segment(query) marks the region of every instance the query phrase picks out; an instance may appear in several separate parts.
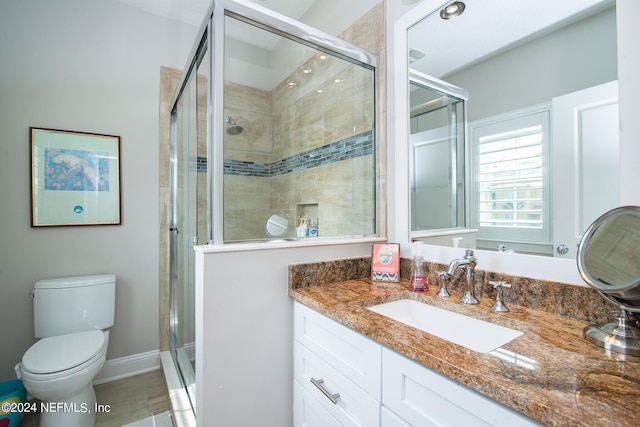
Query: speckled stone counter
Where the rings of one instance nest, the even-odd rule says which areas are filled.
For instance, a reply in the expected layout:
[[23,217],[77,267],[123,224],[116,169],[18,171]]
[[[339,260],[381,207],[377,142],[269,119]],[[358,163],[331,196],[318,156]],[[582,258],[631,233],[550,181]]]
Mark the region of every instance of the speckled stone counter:
[[[584,340],[581,331],[589,322],[507,303],[511,311],[507,313],[494,313],[490,308],[495,300],[480,296],[480,305],[468,306],[458,302],[461,293],[453,289],[450,299],[442,299],[435,295],[439,286],[434,280],[430,280],[430,290],[425,293],[409,292],[407,280],[396,283],[375,283],[363,278],[349,280],[354,276],[367,276],[367,260],[349,260],[347,266],[340,263],[338,271],[330,266],[306,265],[317,271],[309,276],[308,270],[290,267],[290,297],[299,302],[462,384],[549,426],[640,426],[640,358],[611,353]],[[484,354],[467,349],[370,311],[366,307],[403,298],[412,299],[524,332],[522,336],[492,352]],[[317,287],[303,277],[320,277]]]

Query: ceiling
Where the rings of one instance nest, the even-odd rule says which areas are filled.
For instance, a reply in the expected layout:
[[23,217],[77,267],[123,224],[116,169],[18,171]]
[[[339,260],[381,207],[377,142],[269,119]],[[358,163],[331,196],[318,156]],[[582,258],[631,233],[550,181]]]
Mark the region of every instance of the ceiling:
[[[227,20],[225,24],[225,36],[236,41],[232,49],[228,50],[228,60],[225,67],[230,81],[269,91],[294,69],[307,59],[308,55],[296,55],[291,51],[284,54],[280,52],[278,46],[282,47],[282,36],[233,20]],[[382,0],[237,0],[238,3],[253,3],[260,7],[267,8],[333,36],[337,36]],[[121,3],[158,15],[200,27],[211,7],[213,0],[115,0]],[[264,59],[276,55],[277,60]]]
[[[327,15],[327,24],[329,19],[340,22],[345,17],[360,16],[381,0],[258,0],[247,0],[297,20],[307,23],[304,18],[306,12],[311,9],[320,10],[339,10],[339,14]],[[199,27],[212,4],[212,0],[115,0],[120,2],[158,15],[190,24]],[[320,29],[327,32],[327,30],[316,25]]]
[[417,50],[425,56],[412,63],[411,68],[436,77],[441,78],[484,58],[530,39],[535,35],[540,35],[563,24],[576,21],[613,4],[614,0],[490,0],[463,0],[466,6],[462,15],[449,21],[441,19],[438,13],[434,13],[412,27],[409,31],[409,47]]

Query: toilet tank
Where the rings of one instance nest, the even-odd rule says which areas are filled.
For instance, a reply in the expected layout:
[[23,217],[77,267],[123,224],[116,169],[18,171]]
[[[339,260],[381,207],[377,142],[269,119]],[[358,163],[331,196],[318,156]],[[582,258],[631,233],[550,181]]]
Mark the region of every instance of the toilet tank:
[[81,276],[42,280],[35,283],[33,294],[34,302],[34,322],[35,336],[39,338],[92,330],[109,328],[114,325],[115,307],[115,292],[116,278],[114,274]]

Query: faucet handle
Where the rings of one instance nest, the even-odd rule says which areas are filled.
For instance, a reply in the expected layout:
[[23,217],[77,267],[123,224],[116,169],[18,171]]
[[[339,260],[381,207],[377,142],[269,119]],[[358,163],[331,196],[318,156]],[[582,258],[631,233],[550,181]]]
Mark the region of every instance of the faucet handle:
[[494,288],[498,289],[502,287],[503,288],[511,288],[512,286],[512,285],[504,281],[489,281],[488,283],[492,285],[493,285]]
[[438,271],[437,274],[440,278],[441,284],[440,290],[438,291],[437,296],[444,298],[450,297],[450,295],[446,287],[446,281],[451,278],[451,274],[450,276],[446,271]]
[[508,312],[509,310],[503,302],[502,300],[503,294],[503,288],[510,288],[513,286],[507,282],[501,281],[489,281],[489,284],[493,285],[496,290],[496,300],[495,304],[490,308],[494,311],[499,312]]

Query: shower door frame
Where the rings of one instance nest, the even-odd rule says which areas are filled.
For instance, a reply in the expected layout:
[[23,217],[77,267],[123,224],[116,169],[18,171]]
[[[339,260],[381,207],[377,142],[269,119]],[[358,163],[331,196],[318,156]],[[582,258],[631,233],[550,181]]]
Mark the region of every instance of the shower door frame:
[[[169,267],[170,283],[170,303],[169,330],[170,352],[183,390],[188,398],[191,409],[195,416],[195,396],[196,392],[195,375],[192,366],[183,366],[190,361],[191,353],[195,354],[195,331],[193,347],[187,356],[188,361],[178,355],[180,348],[176,334],[175,327],[179,327],[184,319],[180,319],[178,313],[179,309],[178,304],[185,302],[178,299],[178,288],[185,285],[181,281],[184,277],[185,269],[194,270],[195,261],[182,266],[182,272],[179,263],[183,261],[179,256],[179,250],[178,246],[182,244],[179,235],[181,231],[179,221],[180,216],[177,198],[178,190],[178,154],[176,145],[178,136],[177,128],[178,114],[178,103],[187,91],[191,91],[190,86],[195,79],[196,88],[190,96],[195,96],[196,132],[195,151],[197,157],[197,135],[198,83],[197,78],[198,67],[205,58],[208,50],[207,36],[209,33],[206,21],[199,38],[191,53],[189,62],[179,81],[177,90],[172,103],[170,129],[170,212],[169,239],[170,263]],[[190,196],[191,188],[183,190],[189,199],[189,207],[194,209],[196,213],[196,218],[189,220],[190,230],[182,230],[183,236],[186,231],[190,240],[194,230],[197,236],[197,215],[207,215],[207,240],[209,242],[211,217],[209,206],[206,213],[197,212],[198,202],[196,197],[194,201]],[[208,78],[206,91],[208,100],[207,113],[210,109],[210,83]],[[196,159],[188,158],[189,167],[196,168]],[[189,180],[197,179],[197,171],[192,171]],[[209,153],[209,133],[207,129],[207,153]],[[192,275],[191,279],[195,282],[195,271],[191,271]],[[195,313],[193,313],[193,326],[195,329]],[[207,194],[209,194],[209,180],[207,180]],[[190,260],[194,257],[196,253],[191,253]],[[192,297],[195,301],[195,289]],[[198,185],[196,181],[196,194]]]

